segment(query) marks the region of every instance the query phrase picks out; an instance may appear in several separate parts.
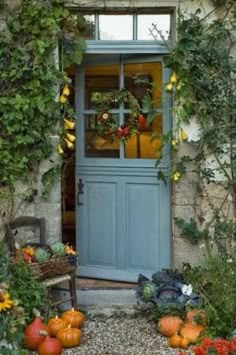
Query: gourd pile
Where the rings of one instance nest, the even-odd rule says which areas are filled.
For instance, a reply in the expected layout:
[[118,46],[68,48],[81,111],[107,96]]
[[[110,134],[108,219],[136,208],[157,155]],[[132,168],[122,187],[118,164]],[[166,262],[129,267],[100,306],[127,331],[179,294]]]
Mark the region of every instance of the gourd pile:
[[82,335],[81,327],[83,326],[85,319],[85,315],[81,312],[73,309],[65,311],[59,316],[61,317],[50,318],[45,326],[42,321],[40,315],[37,315],[35,319],[25,328],[24,335],[24,344],[26,348],[30,350],[37,351],[37,355],[61,355],[63,348],[70,348],[74,347],[79,346],[81,341]]
[[176,348],[181,348],[186,349],[192,344],[194,344],[199,341],[204,333],[206,324],[206,315],[204,310],[197,309],[193,309],[186,312],[184,321],[178,316],[173,316],[169,315],[161,317],[158,322],[157,327],[159,332],[163,335],[169,338],[169,346]]
[[20,247],[16,251],[15,259],[21,258],[26,262],[30,263],[35,262],[39,262],[39,263],[47,261],[51,258],[54,257],[59,257],[68,255],[76,257],[77,253],[73,248],[73,247],[66,244],[66,245],[61,242],[56,242],[52,244],[45,246],[35,246],[31,245]]

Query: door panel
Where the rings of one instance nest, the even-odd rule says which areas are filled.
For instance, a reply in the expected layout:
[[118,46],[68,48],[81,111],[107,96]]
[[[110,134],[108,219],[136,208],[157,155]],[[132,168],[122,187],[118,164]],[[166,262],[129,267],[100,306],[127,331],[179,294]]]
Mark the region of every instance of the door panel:
[[[161,167],[168,170],[168,150],[162,157],[156,153],[160,143],[160,133],[167,130],[170,126],[170,113],[168,99],[164,97],[161,91],[162,81],[167,75],[167,71],[157,56],[135,56],[99,55],[95,58],[89,55],[77,72],[77,115],[79,119],[77,127],[77,138],[76,183],[81,178],[85,189],[77,198],[76,222],[77,242],[80,258],[79,272],[80,276],[127,281],[136,281],[140,272],[150,277],[154,271],[171,266],[170,192],[169,185],[157,180],[156,171],[154,167],[157,158],[162,158]],[[117,140],[112,141],[97,134],[96,128],[98,113],[95,109],[94,103],[101,97],[109,97],[110,90],[123,88],[129,86],[129,90],[135,95],[137,100],[142,101],[148,85],[153,85],[155,80],[157,86],[152,93],[153,105],[156,115],[152,125],[140,127],[140,133],[129,138],[125,144]],[[119,125],[123,124],[129,119],[130,111],[126,104],[114,102],[109,112]],[[140,79],[148,79],[141,89],[135,87],[134,75],[140,75]],[[157,134],[156,140],[150,141],[153,129]],[[80,192],[77,185],[77,193]]]
[[160,269],[158,264],[159,260],[158,256],[159,248],[158,249],[159,241],[159,202],[158,189],[156,184],[149,184],[142,181],[141,183],[128,183],[126,186],[127,206],[127,210],[126,214],[127,218],[127,264],[128,268],[135,269],[140,268],[149,270]]

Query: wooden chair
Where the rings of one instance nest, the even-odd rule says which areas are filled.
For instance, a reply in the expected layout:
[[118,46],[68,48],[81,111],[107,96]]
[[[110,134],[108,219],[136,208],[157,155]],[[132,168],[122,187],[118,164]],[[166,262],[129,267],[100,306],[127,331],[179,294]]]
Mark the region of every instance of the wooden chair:
[[[38,229],[39,233],[39,243],[32,242],[27,244],[37,246],[43,245],[41,246],[46,245],[46,239],[45,218],[39,218],[28,216],[22,216],[17,218],[9,223],[4,225],[5,229],[5,239],[9,250],[14,256],[16,252],[16,248],[15,244],[17,241],[17,229],[27,227],[32,227]],[[70,297],[67,299],[54,302],[54,305],[58,305],[62,303],[66,302],[70,300],[73,308],[77,309],[76,284],[76,276],[75,271],[67,273],[62,274],[40,280],[40,282],[43,282],[47,287],[51,287],[56,285],[62,282],[67,281],[69,282],[69,287]]]

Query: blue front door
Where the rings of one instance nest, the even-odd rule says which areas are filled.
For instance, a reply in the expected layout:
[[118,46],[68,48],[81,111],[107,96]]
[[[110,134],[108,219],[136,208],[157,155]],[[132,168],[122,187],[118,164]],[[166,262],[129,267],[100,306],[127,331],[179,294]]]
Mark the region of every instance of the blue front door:
[[[77,97],[76,101],[78,121],[77,128],[77,150],[76,173],[77,203],[76,222],[77,242],[80,258],[79,275],[89,277],[128,281],[136,281],[139,273],[149,276],[155,271],[171,266],[171,233],[170,210],[170,192],[168,184],[158,181],[155,166],[160,144],[160,133],[169,129],[170,123],[168,98],[164,97],[161,89],[169,74],[159,57],[155,55],[90,55],[86,56],[80,68],[78,68],[76,81]],[[112,140],[103,135],[99,135],[97,129],[98,118],[106,108],[104,103],[111,93],[124,88],[128,89],[140,103],[145,95],[152,88],[151,93],[156,115],[151,126],[140,127],[140,132],[130,138],[124,143],[118,139]],[[109,113],[113,121],[120,125],[124,124],[128,121],[130,114],[130,108],[126,103],[114,100],[110,102]],[[163,152],[162,157],[162,169],[168,169],[168,152]],[[157,139],[152,139],[154,131]],[[103,105],[97,105],[102,99]]]

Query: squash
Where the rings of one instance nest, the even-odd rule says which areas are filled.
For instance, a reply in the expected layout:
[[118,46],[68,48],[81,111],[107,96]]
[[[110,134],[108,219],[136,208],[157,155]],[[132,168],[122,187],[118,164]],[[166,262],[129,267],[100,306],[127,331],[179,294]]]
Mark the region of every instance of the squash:
[[169,337],[174,335],[179,332],[179,330],[183,324],[183,322],[180,317],[176,316],[164,316],[160,318],[158,324],[158,329],[161,334]]
[[82,333],[80,329],[76,328],[71,328],[69,325],[67,328],[61,329],[57,332],[56,338],[60,341],[63,347],[68,348],[74,347],[79,345],[81,341],[82,335]]
[[189,340],[190,343],[196,343],[202,333],[204,332],[205,328],[203,325],[192,324],[190,323],[186,323],[181,327],[180,331],[180,335],[185,338]]
[[176,334],[174,335],[172,335],[169,339],[169,344],[171,347],[176,348],[180,347],[181,342],[183,338],[180,335]]
[[48,335],[46,335],[43,340],[39,345],[37,349],[38,355],[61,355],[62,353],[62,346],[59,340],[54,338],[52,338]]
[[183,337],[182,336],[180,343],[180,348],[187,349],[188,348],[190,343],[188,339]]
[[205,326],[207,322],[206,312],[204,310],[200,309],[193,309],[186,312],[185,320],[185,323],[198,324],[204,325]]
[[75,311],[73,307],[71,310],[64,311],[61,315],[61,318],[67,322],[72,328],[80,328],[83,324],[85,320],[85,315],[81,312],[76,310]]
[[47,329],[42,322],[41,318],[40,317],[36,317],[28,326],[27,325],[24,331],[24,343],[26,347],[30,350],[37,350],[37,348],[42,341],[44,340],[44,336],[40,334],[40,331],[45,330],[43,331],[47,331]]
[[57,333],[60,329],[66,328],[68,325],[67,321],[56,316],[55,318],[50,318],[48,321],[47,325],[50,336],[55,337]]

